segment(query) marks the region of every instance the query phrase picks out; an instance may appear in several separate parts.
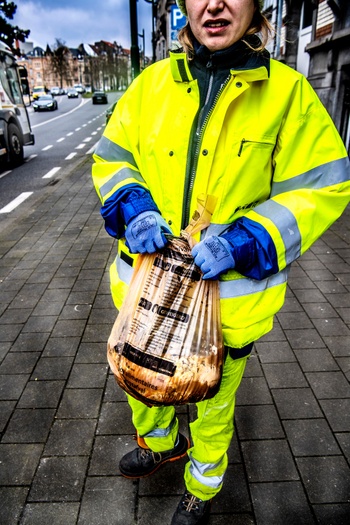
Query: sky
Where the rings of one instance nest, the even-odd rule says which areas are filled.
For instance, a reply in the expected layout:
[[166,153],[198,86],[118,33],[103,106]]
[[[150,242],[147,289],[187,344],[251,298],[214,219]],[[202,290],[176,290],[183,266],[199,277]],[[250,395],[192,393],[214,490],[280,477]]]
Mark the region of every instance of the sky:
[[[33,42],[35,46],[39,46],[45,49],[48,43],[51,46],[55,44],[57,38],[64,41],[68,47],[75,48],[81,43],[90,44],[102,40],[116,42],[129,50],[131,44],[130,29],[129,0],[14,0],[17,10],[14,18],[10,23],[30,32],[27,42]],[[146,55],[152,56],[151,33],[152,29],[151,4],[143,0],[137,0],[138,22],[138,33],[145,31],[145,47]],[[139,47],[143,49],[143,39],[139,37]]]

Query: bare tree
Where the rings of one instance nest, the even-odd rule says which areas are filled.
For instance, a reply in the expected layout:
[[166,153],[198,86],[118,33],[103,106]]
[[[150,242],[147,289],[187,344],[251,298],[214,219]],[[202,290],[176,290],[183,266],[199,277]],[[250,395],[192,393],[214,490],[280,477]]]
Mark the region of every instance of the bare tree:
[[65,42],[57,38],[52,50],[51,50],[48,45],[46,53],[50,60],[50,68],[55,77],[59,78],[60,82],[60,87],[63,87],[63,81],[67,82],[71,75],[69,58],[70,56],[70,51]]

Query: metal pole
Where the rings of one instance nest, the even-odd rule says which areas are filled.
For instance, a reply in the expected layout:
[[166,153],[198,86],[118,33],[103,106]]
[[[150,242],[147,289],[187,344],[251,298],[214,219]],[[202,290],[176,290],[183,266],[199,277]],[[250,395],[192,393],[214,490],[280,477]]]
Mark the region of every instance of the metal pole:
[[152,49],[153,57],[152,55],[153,63],[156,62],[156,47],[155,36],[156,38],[155,31],[155,13],[156,15],[155,9],[156,5],[154,1],[155,0],[152,0]]
[[282,24],[282,22],[283,0],[278,0],[277,5],[278,10],[277,13],[276,35],[275,52],[275,57],[277,60],[280,55],[281,38]]
[[130,51],[131,53],[131,57],[132,79],[133,79],[139,75],[140,71],[140,60],[138,42],[138,34],[137,11],[137,0],[129,0],[130,12],[130,19],[131,41],[131,47]]
[[145,67],[145,33],[144,28],[141,34],[138,34],[138,36],[142,38],[143,45],[142,49],[143,59],[143,67]]
[[157,0],[145,0],[146,2],[151,4],[152,6],[152,49],[153,57],[152,55],[153,63],[156,61],[156,45],[155,22],[157,2]]

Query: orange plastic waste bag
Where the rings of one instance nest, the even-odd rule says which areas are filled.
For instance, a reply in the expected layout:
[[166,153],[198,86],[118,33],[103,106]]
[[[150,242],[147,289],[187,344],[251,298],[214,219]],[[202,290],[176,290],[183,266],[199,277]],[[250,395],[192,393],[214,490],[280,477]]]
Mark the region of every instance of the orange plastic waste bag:
[[108,343],[107,355],[109,363],[118,383],[126,392],[148,405],[177,405],[197,402],[214,396],[220,385],[224,352],[221,328],[218,281],[204,280],[191,255],[192,233],[203,227],[198,215],[181,237],[170,237],[167,246],[159,253],[139,256],[130,285],[128,293],[114,325]]

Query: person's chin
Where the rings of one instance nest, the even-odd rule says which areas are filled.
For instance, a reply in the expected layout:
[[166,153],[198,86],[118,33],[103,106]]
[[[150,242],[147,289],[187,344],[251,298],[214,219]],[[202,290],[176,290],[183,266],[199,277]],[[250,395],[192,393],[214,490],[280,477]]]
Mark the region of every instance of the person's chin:
[[223,39],[210,39],[205,45],[211,53],[222,50],[228,47],[229,47],[230,44],[228,43]]

